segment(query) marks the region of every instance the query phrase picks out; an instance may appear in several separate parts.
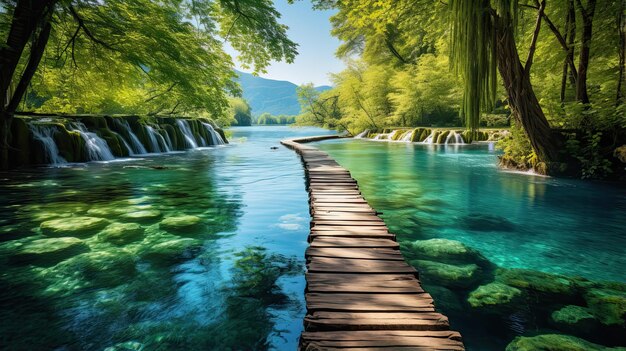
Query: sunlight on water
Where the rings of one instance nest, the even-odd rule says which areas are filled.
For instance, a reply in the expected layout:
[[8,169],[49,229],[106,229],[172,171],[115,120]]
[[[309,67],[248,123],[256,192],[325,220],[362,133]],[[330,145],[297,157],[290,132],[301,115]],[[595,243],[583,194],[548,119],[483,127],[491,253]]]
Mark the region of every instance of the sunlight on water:
[[302,326],[304,280],[303,271],[309,216],[302,167],[296,154],[285,148],[270,150],[283,138],[330,132],[312,128],[252,127],[234,129],[234,143],[228,146],[107,163],[96,163],[58,168],[28,169],[2,174],[4,180],[0,186],[0,286],[0,349],[25,350],[47,349],[56,350],[147,350],[198,349],[232,350],[295,349]]

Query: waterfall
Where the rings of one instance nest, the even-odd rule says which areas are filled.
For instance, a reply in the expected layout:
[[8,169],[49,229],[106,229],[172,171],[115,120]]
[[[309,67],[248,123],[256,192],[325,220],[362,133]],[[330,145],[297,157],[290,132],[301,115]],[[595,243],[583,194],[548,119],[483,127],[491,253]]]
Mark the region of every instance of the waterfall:
[[170,137],[167,131],[163,129],[164,139],[166,142],[166,151],[169,152],[174,149],[174,147]]
[[210,145],[224,145],[225,143],[223,139],[220,134],[216,131],[210,123],[206,123],[202,122],[202,124],[207,130],[211,138],[211,142]]
[[108,146],[105,140],[101,138],[95,133],[88,131],[84,124],[77,122],[72,124],[75,129],[72,130],[79,133],[85,142],[85,147],[87,151],[88,157],[90,161],[102,161],[111,160],[115,158]]
[[388,139],[389,134],[388,134],[380,133],[382,134],[378,134],[372,139],[375,140],[379,140]]
[[355,136],[353,137],[356,139],[361,139],[367,137],[367,136],[369,133],[369,129],[367,129],[363,131]]
[[410,130],[403,134],[403,135],[400,140],[401,141],[406,142],[410,142],[413,135],[414,130]]
[[124,120],[115,119],[116,124],[119,128],[124,130],[129,137],[131,142],[132,150],[133,151],[128,154],[132,155],[139,154],[146,154],[147,151],[130,127],[128,121]]
[[127,150],[129,155],[133,155],[134,153],[132,149],[128,143],[123,136],[118,133],[114,131],[111,132],[120,137],[119,138],[123,143]]
[[196,148],[198,147],[192,132],[187,121],[183,119],[177,119],[176,122],[180,129],[186,141],[186,145],[190,148]]
[[[462,138],[462,136],[454,131],[451,131],[447,137],[446,136],[445,144],[465,144]],[[453,141],[452,143],[449,141]]]
[[146,125],[145,128],[151,144],[151,150],[156,153],[167,152],[171,151],[168,146],[165,140],[161,134],[156,132],[152,126]]
[[432,133],[421,143],[428,144],[433,144],[437,141],[433,139],[436,135],[436,132],[434,131],[430,132]]
[[47,161],[48,161],[52,164],[62,164],[67,162],[64,158],[60,156],[57,146],[53,138],[53,136],[56,131],[52,126],[30,124],[30,129],[35,139],[40,141],[43,145],[43,147],[47,157]]

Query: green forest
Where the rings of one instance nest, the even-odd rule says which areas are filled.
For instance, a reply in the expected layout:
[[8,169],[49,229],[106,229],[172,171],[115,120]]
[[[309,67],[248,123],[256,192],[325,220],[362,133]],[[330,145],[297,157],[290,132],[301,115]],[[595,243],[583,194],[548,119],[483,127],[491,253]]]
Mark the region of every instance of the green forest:
[[333,35],[343,41],[336,54],[348,60],[348,69],[332,75],[334,89],[319,94],[306,84],[298,91],[302,109],[300,123],[318,125],[358,133],[366,129],[375,130],[397,127],[464,127],[473,131],[486,127],[510,126],[512,136],[500,144],[505,153],[501,162],[513,166],[520,164],[544,173],[577,175],[589,178],[602,178],[622,173],[623,167],[616,159],[626,160],[625,147],[626,109],[624,105],[624,72],[625,32],[624,3],[620,1],[522,1],[506,0],[460,1],[442,2],[414,1],[377,2],[373,1],[317,1],[318,8],[335,8],[340,11],[332,17]]

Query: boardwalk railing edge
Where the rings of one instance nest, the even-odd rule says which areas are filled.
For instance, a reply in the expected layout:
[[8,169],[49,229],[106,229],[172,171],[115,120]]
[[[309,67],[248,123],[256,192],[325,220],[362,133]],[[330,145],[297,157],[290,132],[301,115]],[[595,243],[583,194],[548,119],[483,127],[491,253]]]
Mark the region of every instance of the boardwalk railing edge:
[[435,311],[433,298],[421,288],[417,270],[405,262],[394,234],[390,233],[383,220],[361,195],[357,181],[352,178],[350,172],[341,166],[326,153],[306,143],[341,138],[337,135],[324,135],[284,140],[280,143],[294,150],[300,155],[305,171],[311,218],[311,226],[308,240],[310,244],[305,254],[307,268],[305,297],[307,310],[304,320],[304,331],[300,337],[299,350],[307,351],[324,350],[420,350],[445,350],[460,351],[465,350],[460,333],[450,330],[447,317]]

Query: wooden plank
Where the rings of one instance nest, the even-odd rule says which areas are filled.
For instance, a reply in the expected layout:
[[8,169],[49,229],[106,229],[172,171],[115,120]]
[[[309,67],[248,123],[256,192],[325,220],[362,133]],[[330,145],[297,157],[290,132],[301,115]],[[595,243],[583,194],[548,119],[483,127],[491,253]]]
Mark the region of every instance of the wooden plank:
[[400,294],[404,293],[421,294],[424,292],[415,276],[410,274],[382,274],[374,275],[345,273],[347,274],[327,273],[307,273],[306,275],[308,292],[325,293],[391,293]]
[[434,307],[432,298],[427,294],[380,294],[358,293],[307,293],[305,296],[309,312],[321,310],[326,311],[347,311],[370,312],[434,312]]
[[388,228],[383,226],[373,227],[371,226],[367,227],[363,227],[354,225],[350,226],[334,226],[323,225],[317,226],[311,228],[311,232],[334,231],[339,231],[351,233],[378,233],[382,232],[384,233],[388,233]]
[[427,312],[419,313],[397,312],[338,312],[316,311],[306,315],[304,321],[306,328],[310,330],[383,330],[389,329],[406,330],[445,330],[449,328],[449,322],[447,317],[439,313]]
[[401,253],[397,250],[382,248],[319,248],[309,247],[305,252],[305,257],[321,257],[342,258],[365,259],[394,260],[402,261],[404,259]]
[[[331,226],[335,227],[340,226],[344,226],[355,227],[355,221],[343,220],[311,220],[312,227],[317,226]],[[386,227],[385,222],[377,221],[362,221],[358,223],[358,227]]]
[[329,258],[325,257],[313,257],[307,265],[308,272],[346,273],[380,274],[417,274],[416,269],[402,261],[382,260],[360,259]]
[[317,237],[312,240],[310,246],[313,247],[346,247],[379,248],[399,248],[398,243],[392,240],[388,239],[384,239],[362,238],[355,240],[351,238],[333,237],[326,237]]

